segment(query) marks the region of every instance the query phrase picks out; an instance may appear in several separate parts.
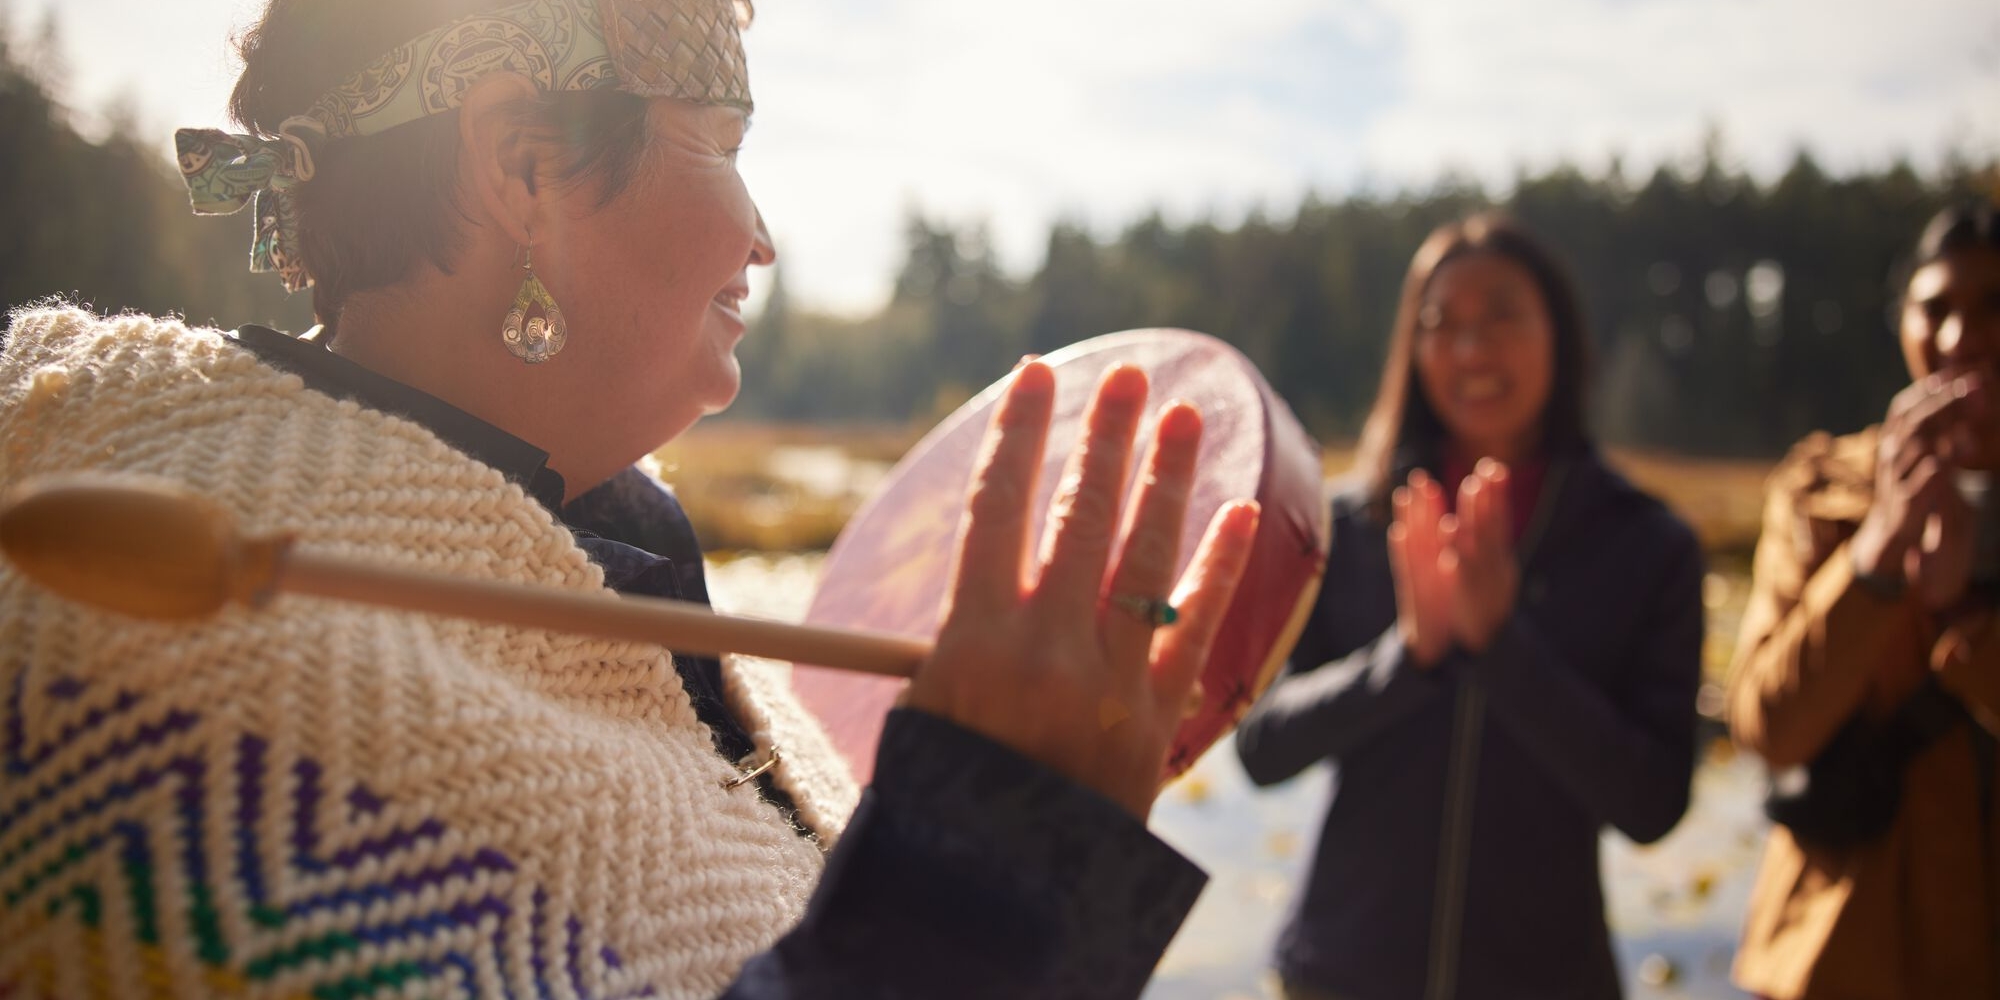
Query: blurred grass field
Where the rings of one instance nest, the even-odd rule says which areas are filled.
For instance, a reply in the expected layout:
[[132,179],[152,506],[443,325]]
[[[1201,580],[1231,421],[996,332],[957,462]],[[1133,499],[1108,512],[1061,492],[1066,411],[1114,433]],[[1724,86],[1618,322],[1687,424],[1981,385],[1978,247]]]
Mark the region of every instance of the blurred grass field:
[[656,472],[674,487],[706,550],[725,560],[737,552],[786,552],[828,549],[848,519],[876,489],[891,467],[922,436],[920,431],[894,425],[820,427],[811,425],[716,421],[703,423],[650,456]]
[[[661,475],[675,485],[707,548],[715,552],[816,550],[829,547],[849,515],[876,490],[890,467],[920,438],[925,429],[890,425],[821,427],[809,425],[721,421],[702,424],[653,455]],[[1661,498],[1692,524],[1711,556],[1722,562],[1747,559],[1760,525],[1763,480],[1771,465],[1767,462],[1697,458],[1613,449],[1612,460],[1639,485]],[[1351,445],[1326,446],[1322,461],[1330,478],[1346,471],[1354,458]]]
[[[927,429],[895,425],[835,426],[718,421],[703,423],[651,457],[659,474],[675,487],[705,547],[719,563],[752,553],[808,552],[827,549],[859,506],[879,490],[890,469]],[[1710,619],[1704,668],[1718,681],[1726,670],[1748,587],[1749,558],[1759,529],[1763,486],[1770,462],[1711,459],[1612,449],[1611,458],[1635,483],[1662,499],[1692,525],[1709,555],[1711,571],[1704,591]],[[1325,447],[1322,460],[1329,478],[1345,473],[1354,459],[1351,444]]]

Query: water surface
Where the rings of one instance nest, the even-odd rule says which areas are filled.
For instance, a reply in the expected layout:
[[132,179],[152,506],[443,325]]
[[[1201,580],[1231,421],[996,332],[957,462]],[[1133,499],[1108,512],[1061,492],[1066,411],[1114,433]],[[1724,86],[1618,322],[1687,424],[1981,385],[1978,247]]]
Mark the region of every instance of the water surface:
[[[1151,824],[1159,835],[1208,870],[1212,881],[1163,959],[1145,1000],[1275,1000],[1277,993],[1266,972],[1270,947],[1307,859],[1326,800],[1328,771],[1319,767],[1273,789],[1257,790],[1244,777],[1226,740],[1162,795]],[[1762,773],[1755,761],[1711,744],[1697,772],[1690,813],[1670,835],[1655,845],[1639,847],[1610,832],[1601,845],[1609,917],[1631,1000],[1744,1000],[1727,981],[1727,970],[1765,831],[1759,808]],[[711,566],[712,588],[719,606],[794,621],[805,613],[820,559],[819,555],[750,555]],[[1723,644],[1734,631],[1742,581],[1733,575],[1710,578],[1710,632]]]

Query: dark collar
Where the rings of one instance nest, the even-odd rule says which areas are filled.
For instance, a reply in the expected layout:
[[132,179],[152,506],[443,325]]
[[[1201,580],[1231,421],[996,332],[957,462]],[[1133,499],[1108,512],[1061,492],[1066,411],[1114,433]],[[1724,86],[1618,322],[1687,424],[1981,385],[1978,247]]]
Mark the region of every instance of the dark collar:
[[547,466],[548,453],[442,400],[353,363],[318,344],[262,326],[247,325],[234,332],[235,341],[268,365],[299,376],[308,388],[410,420],[427,428],[450,446],[495,469],[520,486],[552,513],[560,510],[566,488],[561,476]]

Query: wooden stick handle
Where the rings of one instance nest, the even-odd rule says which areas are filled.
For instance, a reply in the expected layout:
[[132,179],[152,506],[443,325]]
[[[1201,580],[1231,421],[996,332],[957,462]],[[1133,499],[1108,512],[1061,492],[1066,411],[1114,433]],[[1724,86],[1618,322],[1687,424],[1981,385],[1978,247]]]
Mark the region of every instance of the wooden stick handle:
[[655,598],[619,599],[373,565],[294,549],[284,561],[275,581],[277,590],[511,625],[658,644],[685,653],[715,655],[738,653],[895,677],[909,677],[932,649],[928,642],[897,635],[827,628],[720,614],[694,603]]
[[15,568],[51,591],[100,608],[155,620],[194,620],[214,614],[231,602],[258,604],[280,590],[519,626],[653,643],[686,653],[717,655],[729,652],[907,678],[932,649],[926,641],[895,635],[806,626],[718,614],[701,604],[649,597],[615,599],[552,588],[476,580],[377,565],[297,549],[289,536],[243,537],[227,509],[172,482],[144,476],[98,472],[39,477],[17,485],[0,498],[0,549]]

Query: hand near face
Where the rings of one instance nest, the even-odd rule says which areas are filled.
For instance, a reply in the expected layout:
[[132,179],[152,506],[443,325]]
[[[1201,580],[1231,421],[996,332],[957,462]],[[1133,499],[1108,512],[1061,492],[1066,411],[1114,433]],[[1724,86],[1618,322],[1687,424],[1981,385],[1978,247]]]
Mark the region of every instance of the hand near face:
[[1975,429],[1990,423],[1987,381],[1980,373],[1926,376],[1894,397],[1880,434],[1874,500],[1852,543],[1856,569],[1865,574],[1907,581],[1928,608],[1941,609],[1954,604],[1963,594],[1971,572],[1973,516],[1954,486],[1955,456],[1967,454]]
[[[1160,415],[1136,502],[1121,524],[1120,507],[1136,432],[1144,416],[1148,382],[1139,370],[1120,366],[1105,374],[1085,419],[1086,428],[1051,505],[1044,549],[1031,569],[1028,557],[1029,524],[1054,396],[1054,373],[1036,361],[1019,367],[994,415],[971,488],[949,600],[933,656],[917,669],[906,703],[976,730],[1092,788],[1144,818],[1158,792],[1170,743],[1248,559],[1258,519],[1255,502],[1238,501],[1217,513],[1186,572],[1176,582],[1177,548],[1195,469],[1201,426],[1199,414],[1186,403],[1169,404]],[[1158,626],[1107,600],[1113,594],[1168,598],[1179,614],[1174,624]]]
[[1443,489],[1420,469],[1392,497],[1393,520],[1388,537],[1391,566],[1397,592],[1399,632],[1416,665],[1428,668],[1440,661],[1454,644],[1473,652],[1483,652],[1513,611],[1520,583],[1513,545],[1505,465],[1488,459],[1460,484],[1456,515],[1444,513]]

